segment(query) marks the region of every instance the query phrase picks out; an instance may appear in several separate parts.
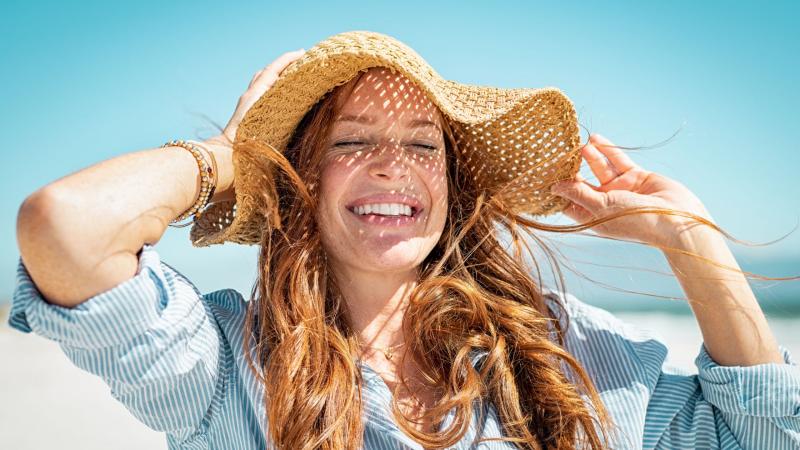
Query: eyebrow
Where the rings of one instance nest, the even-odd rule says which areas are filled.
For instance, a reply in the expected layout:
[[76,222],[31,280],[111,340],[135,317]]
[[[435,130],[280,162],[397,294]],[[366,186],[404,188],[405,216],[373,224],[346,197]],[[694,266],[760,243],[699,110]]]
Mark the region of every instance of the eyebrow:
[[[375,124],[375,118],[371,116],[348,114],[344,114],[334,121],[335,123],[342,122],[354,122],[364,124]],[[442,128],[435,122],[425,119],[412,119],[406,123],[406,128],[415,128],[425,126],[434,126],[441,132],[443,132]]]

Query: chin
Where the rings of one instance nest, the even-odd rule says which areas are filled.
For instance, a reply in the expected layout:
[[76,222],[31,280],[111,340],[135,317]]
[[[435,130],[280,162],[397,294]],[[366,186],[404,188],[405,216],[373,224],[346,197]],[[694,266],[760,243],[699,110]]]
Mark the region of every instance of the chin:
[[357,264],[368,270],[389,271],[394,272],[414,269],[422,263],[430,252],[430,248],[411,245],[404,245],[400,244],[387,249],[380,251],[376,249],[366,249],[357,256]]

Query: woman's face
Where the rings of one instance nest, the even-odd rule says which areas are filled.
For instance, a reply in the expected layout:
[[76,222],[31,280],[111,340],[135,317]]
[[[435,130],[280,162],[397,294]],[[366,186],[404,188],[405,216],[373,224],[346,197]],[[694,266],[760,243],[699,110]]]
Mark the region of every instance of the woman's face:
[[318,221],[323,245],[333,264],[346,266],[346,271],[402,272],[418,267],[437,243],[443,229],[447,213],[447,188],[444,137],[440,112],[421,90],[400,74],[381,68],[372,68],[364,74],[347,97],[336,107],[331,131],[325,143],[320,182]]

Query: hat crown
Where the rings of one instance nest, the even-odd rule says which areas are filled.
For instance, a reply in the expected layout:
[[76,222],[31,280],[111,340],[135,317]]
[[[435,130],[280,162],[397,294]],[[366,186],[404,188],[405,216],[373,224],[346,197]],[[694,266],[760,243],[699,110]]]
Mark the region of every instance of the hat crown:
[[339,33],[320,41],[282,71],[275,83],[248,110],[237,129],[233,152],[236,201],[210,204],[196,221],[189,235],[194,246],[206,246],[230,241],[242,244],[258,244],[264,230],[279,220],[276,199],[263,195],[264,172],[257,162],[261,156],[243,153],[241,143],[246,140],[256,140],[271,145],[276,151],[284,152],[297,126],[305,115],[324,95],[371,67],[386,67],[394,73],[399,72],[426,93],[440,110],[455,134],[457,155],[464,163],[478,189],[491,193],[498,192],[511,210],[538,215],[547,215],[560,211],[568,204],[568,200],[551,194],[548,187],[557,181],[574,178],[580,166],[579,131],[576,113],[571,101],[558,88],[504,88],[470,85],[444,79],[413,49],[391,36],[371,31],[356,30]]

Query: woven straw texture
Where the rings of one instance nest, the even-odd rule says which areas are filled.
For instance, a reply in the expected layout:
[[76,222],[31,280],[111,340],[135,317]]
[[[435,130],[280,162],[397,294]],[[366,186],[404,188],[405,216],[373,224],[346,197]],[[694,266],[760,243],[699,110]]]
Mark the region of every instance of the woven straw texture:
[[580,139],[576,113],[572,102],[558,88],[499,88],[464,84],[444,79],[410,47],[389,36],[369,31],[351,31],[332,36],[318,43],[285,69],[275,83],[249,110],[239,125],[233,146],[236,200],[210,204],[194,222],[190,234],[192,245],[199,247],[230,242],[248,245],[258,244],[267,225],[280,219],[268,216],[277,202],[263,192],[265,174],[256,166],[258,155],[247,155],[238,146],[246,139],[261,140],[283,153],[294,130],[303,117],[323,95],[371,67],[387,67],[394,73],[398,72],[419,86],[439,108],[454,130],[459,157],[465,162],[478,186],[490,192],[502,192],[501,197],[515,212],[544,217],[562,210],[569,201],[549,193],[550,185],[561,180],[574,178],[580,167]]

